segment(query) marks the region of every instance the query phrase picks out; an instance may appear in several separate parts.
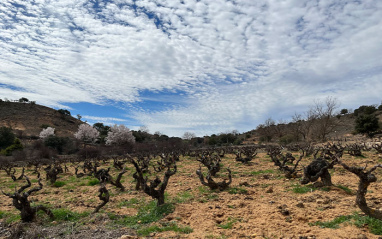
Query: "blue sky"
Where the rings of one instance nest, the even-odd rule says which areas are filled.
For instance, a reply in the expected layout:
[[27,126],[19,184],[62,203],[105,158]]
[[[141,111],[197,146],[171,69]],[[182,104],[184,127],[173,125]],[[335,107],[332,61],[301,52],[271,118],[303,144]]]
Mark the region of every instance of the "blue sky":
[[79,114],[90,123],[124,124],[133,130],[145,125],[152,133],[156,131],[172,136],[182,136],[186,130],[200,136],[235,130],[242,132],[253,129],[268,118],[289,120],[295,112],[305,112],[315,99],[323,99],[329,96],[336,98],[341,104],[340,108],[354,108],[364,104],[380,104],[382,97],[382,0],[357,1],[301,0],[229,0],[174,0],[170,1],[160,0],[5,0],[0,2],[0,98],[17,99],[24,97],[50,107],[69,109],[73,115]]

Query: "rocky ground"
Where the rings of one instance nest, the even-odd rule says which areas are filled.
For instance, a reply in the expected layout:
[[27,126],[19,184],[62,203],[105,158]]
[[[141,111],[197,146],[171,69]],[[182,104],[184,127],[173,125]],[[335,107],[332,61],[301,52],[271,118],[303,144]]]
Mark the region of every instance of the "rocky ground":
[[[371,232],[370,225],[366,223],[356,223],[356,218],[362,218],[363,214],[355,204],[355,191],[358,185],[358,178],[338,165],[330,170],[334,186],[328,187],[301,186],[298,179],[287,179],[273,164],[265,153],[259,153],[253,161],[248,164],[236,162],[233,155],[228,155],[222,159],[223,168],[216,178],[216,182],[227,178],[227,166],[232,170],[233,181],[229,189],[222,191],[212,191],[201,184],[195,172],[199,167],[199,163],[194,158],[184,157],[178,164],[178,172],[170,178],[167,189],[166,202],[174,206],[169,214],[165,213],[162,218],[147,224],[139,220],[135,224],[117,223],[121,218],[128,218],[136,216],[141,208],[150,203],[152,199],[140,191],[136,191],[132,175],[134,171],[131,164],[123,179],[123,183],[127,190],[123,193],[108,183],[107,187],[111,194],[110,201],[99,213],[90,214],[100,202],[97,197],[98,185],[91,185],[92,177],[77,179],[74,175],[74,168],[69,166],[70,172],[59,175],[58,181],[66,182],[63,186],[55,187],[44,181],[44,189],[30,196],[35,205],[42,204],[54,209],[66,209],[72,212],[84,213],[78,220],[50,220],[41,213],[35,223],[23,224],[17,218],[18,213],[12,205],[12,200],[4,195],[0,195],[0,238],[7,238],[12,234],[19,238],[136,238],[140,230],[150,227],[168,228],[172,225],[185,230],[154,230],[145,237],[166,238],[380,238]],[[369,205],[378,210],[382,209],[382,186],[381,182],[382,168],[376,171],[378,181],[370,185],[367,197]],[[365,153],[365,157],[355,157],[345,154],[344,161],[349,164],[370,167],[382,161],[380,156],[372,151]],[[15,182],[1,170],[0,175],[0,184],[3,191],[10,192],[24,184],[23,180]],[[322,222],[332,222],[344,219],[332,228],[323,228]],[[37,177],[27,170],[32,180],[32,187],[37,185]],[[311,159],[304,157],[300,167],[308,165]],[[112,175],[117,175],[118,170],[112,169]],[[18,169],[17,175],[22,169]]]

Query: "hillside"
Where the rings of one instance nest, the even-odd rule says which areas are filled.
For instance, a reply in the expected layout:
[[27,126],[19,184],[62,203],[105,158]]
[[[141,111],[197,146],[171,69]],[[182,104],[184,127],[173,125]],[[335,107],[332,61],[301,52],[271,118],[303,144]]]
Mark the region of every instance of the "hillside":
[[56,110],[48,107],[32,103],[4,102],[0,102],[0,127],[4,126],[12,128],[18,137],[38,137],[43,125],[55,128],[56,135],[61,136],[72,136],[77,130],[79,124],[83,123],[82,121],[70,116],[62,114]]

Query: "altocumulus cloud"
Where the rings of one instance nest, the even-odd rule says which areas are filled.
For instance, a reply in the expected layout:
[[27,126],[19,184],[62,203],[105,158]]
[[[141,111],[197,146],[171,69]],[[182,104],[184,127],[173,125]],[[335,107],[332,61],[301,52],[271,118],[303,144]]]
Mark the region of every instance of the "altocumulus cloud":
[[[36,0],[32,1],[9,0],[0,2],[0,95],[11,98],[24,96],[49,106],[62,107],[69,103],[84,102],[102,105],[110,101],[128,103],[125,114],[151,130],[181,136],[185,130],[201,135],[236,129],[240,131],[250,130],[270,115],[276,118],[289,117],[296,111],[302,111],[317,98],[334,96],[346,107],[375,103],[380,100],[382,67],[380,57],[382,53],[382,2],[378,0],[358,1],[313,1],[239,0],[235,1],[221,0],[210,1],[176,0],[172,1],[134,0]],[[169,101],[163,92],[170,92],[178,102]],[[143,92],[155,92],[156,98],[146,97]],[[159,105],[154,109],[148,107],[153,100]],[[96,113],[88,119],[97,120]]]

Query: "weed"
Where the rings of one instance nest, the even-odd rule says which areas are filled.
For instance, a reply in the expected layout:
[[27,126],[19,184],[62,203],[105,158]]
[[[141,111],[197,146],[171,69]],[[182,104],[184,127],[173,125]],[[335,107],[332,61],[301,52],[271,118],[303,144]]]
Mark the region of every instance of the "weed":
[[355,226],[363,228],[366,224],[372,234],[378,235],[382,235],[382,221],[368,216],[362,216],[357,213],[354,213],[353,215],[354,223]]
[[132,198],[132,199],[124,201],[122,201],[117,205],[120,207],[134,208],[139,202],[140,201],[136,198]]
[[345,216],[342,215],[330,221],[324,222],[317,221],[317,222],[310,224],[311,225],[318,226],[322,228],[328,228],[335,229],[339,228],[339,224],[340,224],[344,222],[349,221],[352,217],[351,215]]
[[231,187],[233,188],[229,188],[228,193],[233,194],[248,194],[248,190],[244,188],[240,187]]
[[88,212],[85,212],[79,213],[71,211],[68,209],[61,208],[57,209],[53,209],[52,212],[54,216],[55,221],[68,221],[72,222],[77,221],[82,218],[87,216],[91,213]]
[[232,218],[230,216],[225,224],[221,224],[217,225],[219,227],[223,229],[232,229],[233,224],[238,221],[236,220],[238,219],[234,219]]
[[142,228],[137,231],[138,235],[143,236],[148,236],[152,233],[157,232],[171,231],[188,234],[194,231],[193,230],[193,229],[189,227],[179,227],[175,222],[171,222],[169,223],[162,223],[162,225],[161,226],[155,225],[147,227]]
[[317,189],[315,189],[315,188],[307,186],[302,186],[298,184],[294,184],[296,185],[293,185],[292,191],[295,193],[297,193],[301,194],[311,192]]
[[151,201],[151,202],[145,205],[144,205],[138,209],[138,213],[134,216],[130,216],[118,219],[116,223],[120,224],[134,228],[138,228],[138,224],[146,224],[154,222],[159,220],[170,213],[174,211],[174,206],[171,204],[166,204],[159,206],[156,205],[156,201]]
[[192,193],[187,191],[184,192],[179,193],[176,195],[178,196],[173,199],[174,204],[175,203],[183,203],[187,202],[192,201],[192,200],[194,197]]
[[92,179],[88,181],[87,185],[90,186],[98,185],[100,183],[98,179]]
[[350,194],[348,195],[353,195],[354,194],[352,190],[345,186],[341,185],[337,185],[336,187],[341,189],[345,191],[345,193]]
[[274,170],[269,169],[267,170],[263,170],[250,172],[250,175],[254,175],[252,176],[268,173],[274,173]]
[[56,187],[61,187],[65,185],[66,185],[66,183],[62,181],[57,181],[55,182],[54,182],[53,186]]
[[0,219],[5,219],[5,222],[9,224],[17,221],[21,220],[21,216],[18,214],[14,214],[9,212],[1,211],[0,212]]
[[339,224],[349,221],[356,226],[362,228],[366,225],[372,234],[378,235],[382,235],[382,221],[368,216],[362,216],[358,213],[354,213],[353,215],[341,216],[340,216],[336,218],[331,221],[323,222],[317,222],[310,224],[324,228],[330,228],[335,229],[339,227]]

